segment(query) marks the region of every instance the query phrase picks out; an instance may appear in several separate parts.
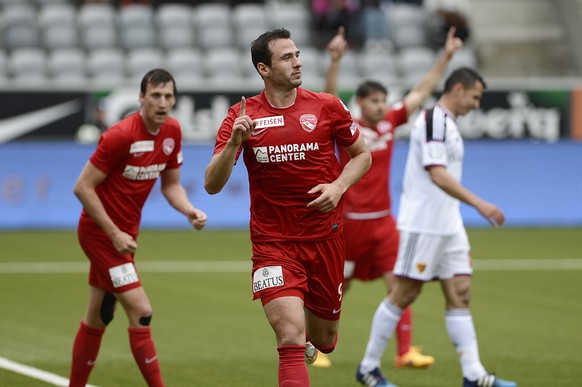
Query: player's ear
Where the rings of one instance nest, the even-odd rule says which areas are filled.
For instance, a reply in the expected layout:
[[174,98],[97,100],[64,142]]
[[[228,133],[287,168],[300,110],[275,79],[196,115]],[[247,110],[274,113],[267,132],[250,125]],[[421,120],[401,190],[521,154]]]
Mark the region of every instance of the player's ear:
[[268,76],[270,73],[270,69],[268,66],[261,62],[259,62],[257,66],[258,71],[261,76],[264,77]]
[[453,85],[452,89],[455,94],[457,94],[461,93],[465,90],[465,86],[461,82],[457,82],[457,83]]

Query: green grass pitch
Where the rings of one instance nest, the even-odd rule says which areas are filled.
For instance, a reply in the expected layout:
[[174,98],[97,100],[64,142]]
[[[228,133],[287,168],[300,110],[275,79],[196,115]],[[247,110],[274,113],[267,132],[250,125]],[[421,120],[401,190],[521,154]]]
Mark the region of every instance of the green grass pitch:
[[[143,230],[136,258],[138,269],[151,261],[205,261],[238,261],[238,270],[156,272],[152,269],[141,273],[142,281],[154,307],[153,333],[166,385],[174,387],[206,386],[259,387],[277,385],[277,357],[274,336],[266,321],[259,302],[251,302],[250,272],[244,268],[250,265],[250,245],[247,231],[165,231]],[[582,229],[469,229],[476,271],[474,276],[472,311],[479,340],[481,359],[487,369],[527,387],[578,387],[582,383]],[[68,378],[72,342],[87,302],[87,274],[79,270],[65,271],[11,272],[9,263],[54,262],[85,262],[74,231],[7,232],[0,232],[0,356]],[[383,360],[383,369],[393,382],[402,387],[461,387],[460,367],[444,326],[443,299],[437,284],[427,284],[414,307],[414,343],[422,345],[425,352],[436,357],[436,364],[427,370],[398,370],[393,367],[394,341],[390,343]],[[330,358],[334,365],[328,369],[309,368],[312,386],[331,387],[356,386],[354,371],[363,354],[373,313],[384,295],[383,283],[377,282],[355,283],[345,297],[338,346]],[[120,309],[107,331],[90,383],[99,386],[145,386],[131,355],[125,315]],[[0,368],[0,386],[17,387],[50,386],[44,382]],[[479,269],[479,260],[489,261],[495,259],[501,261]],[[552,268],[553,262],[573,264],[560,269]],[[516,265],[502,265],[510,260],[518,260]]]

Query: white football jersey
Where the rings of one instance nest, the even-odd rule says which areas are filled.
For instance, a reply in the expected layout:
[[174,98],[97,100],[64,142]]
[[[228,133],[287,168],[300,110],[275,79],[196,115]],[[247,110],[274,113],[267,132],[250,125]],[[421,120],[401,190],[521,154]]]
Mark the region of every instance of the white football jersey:
[[462,176],[462,165],[464,154],[464,147],[462,138],[458,130],[454,116],[440,105],[436,105],[433,109],[423,111],[416,119],[411,130],[408,155],[404,174],[403,189],[400,202],[398,218],[398,229],[405,231],[418,232],[442,235],[451,235],[463,228],[463,224],[460,212],[460,201],[449,195],[432,182],[428,169],[432,166],[438,165],[446,167],[448,173],[459,182]]

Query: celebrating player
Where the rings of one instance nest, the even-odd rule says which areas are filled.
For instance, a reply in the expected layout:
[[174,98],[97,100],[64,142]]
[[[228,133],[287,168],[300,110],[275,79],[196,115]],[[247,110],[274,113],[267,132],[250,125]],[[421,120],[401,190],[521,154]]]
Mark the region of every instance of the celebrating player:
[[[252,261],[253,299],[261,299],[266,317],[275,333],[279,357],[278,374],[279,386],[309,386],[309,375],[304,361],[313,362],[319,350],[327,354],[335,349],[342,301],[342,278],[344,254],[344,241],[342,231],[342,194],[370,168],[371,157],[348,110],[338,98],[325,93],[315,93],[302,88],[300,53],[287,30],[279,29],[263,33],[251,45],[252,62],[265,83],[263,92],[232,106],[218,131],[214,153],[206,171],[205,188],[211,194],[219,193],[227,181],[242,150],[250,181],[250,229],[252,245]],[[335,155],[336,144],[349,153],[350,159],[342,169]]]

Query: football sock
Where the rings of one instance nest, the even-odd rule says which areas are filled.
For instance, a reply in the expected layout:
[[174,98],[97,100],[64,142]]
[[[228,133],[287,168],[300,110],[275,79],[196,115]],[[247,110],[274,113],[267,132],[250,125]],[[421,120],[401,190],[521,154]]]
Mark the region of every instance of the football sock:
[[459,356],[462,372],[464,377],[472,381],[477,379],[486,374],[486,370],[480,362],[477,339],[470,310],[466,309],[456,309],[454,310],[447,310],[445,318],[445,322],[448,334],[454,345]]
[[90,327],[82,321],[77,332],[73,346],[72,361],[69,387],[85,387],[89,378],[91,372],[96,361],[105,329]]
[[279,355],[278,375],[279,387],[309,387],[310,385],[309,377],[307,367],[305,361],[305,345],[299,346],[281,346],[277,348]]
[[163,387],[164,383],[161,376],[161,373],[153,340],[151,334],[151,327],[138,327],[140,328],[128,327],[130,345],[134,358],[145,380],[150,387]]
[[371,331],[364,357],[360,365],[360,371],[364,373],[370,372],[375,368],[380,366],[381,358],[396,327],[404,311],[392,303],[387,297],[380,304],[377,309],[373,318]]
[[397,351],[399,356],[406,354],[410,349],[412,341],[412,314],[411,309],[412,308],[408,307],[404,309],[395,331],[397,343]]

